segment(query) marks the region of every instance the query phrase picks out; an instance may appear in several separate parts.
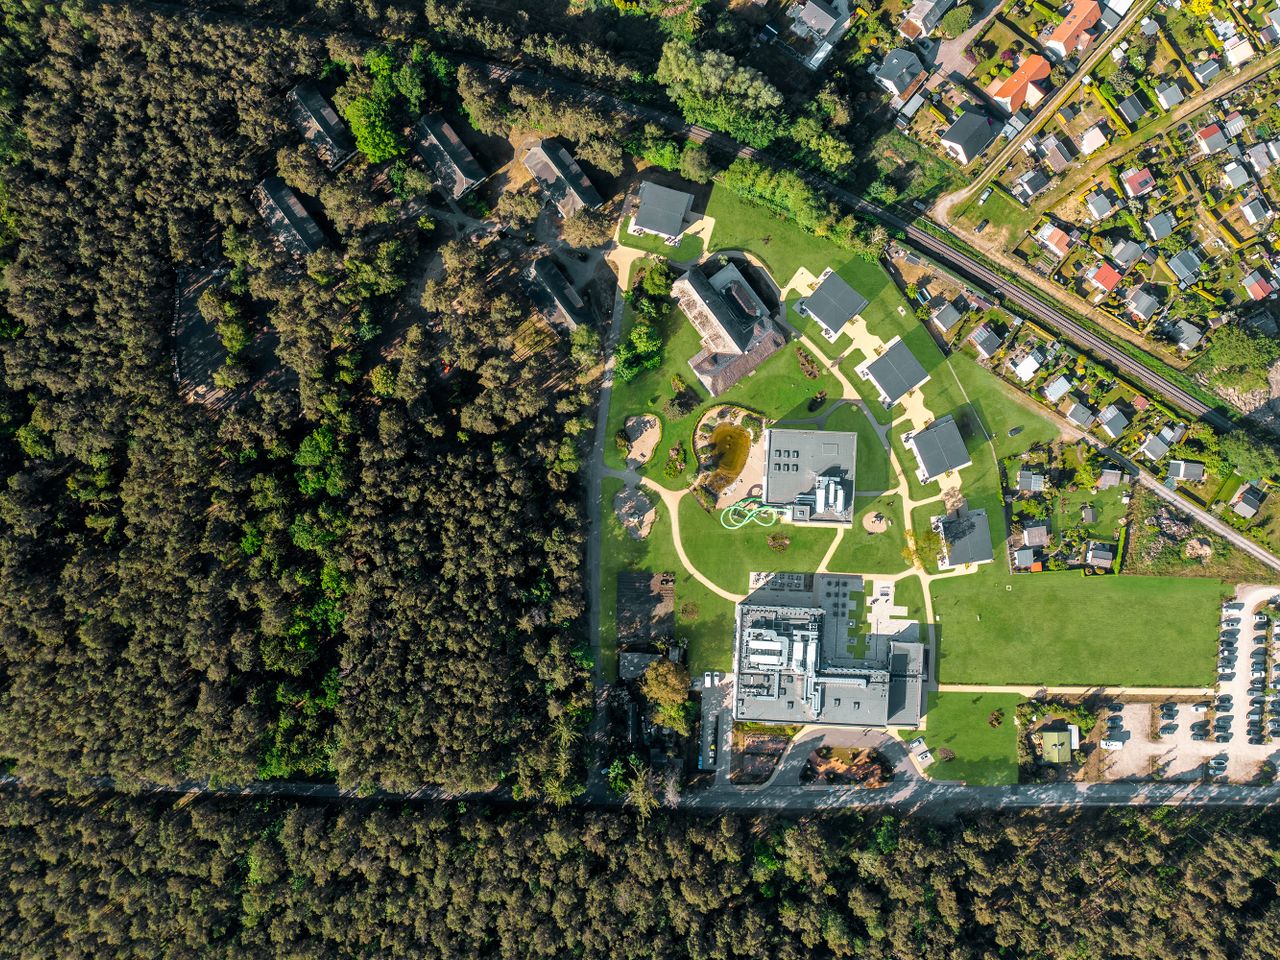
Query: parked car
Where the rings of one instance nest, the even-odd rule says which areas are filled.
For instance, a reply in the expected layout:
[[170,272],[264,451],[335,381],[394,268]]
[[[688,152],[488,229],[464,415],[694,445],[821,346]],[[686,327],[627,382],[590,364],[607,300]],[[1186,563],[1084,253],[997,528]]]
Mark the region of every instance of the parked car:
[[990,222],[988,219],[983,219],[980,223],[975,226],[974,230],[975,234],[980,234],[986,229]]
[[1192,706],[1192,712],[1198,714],[1203,714],[1209,711],[1210,703],[1201,701]]
[[1170,736],[1177,732],[1178,726],[1176,723],[1169,723],[1161,727],[1159,731],[1161,736]]
[[1233,617],[1228,619],[1224,619],[1222,622],[1222,627],[1230,629],[1240,627],[1241,621],[1239,618]]
[[704,674],[704,689],[709,689],[712,685],[712,673],[709,671]]
[[1264,625],[1268,623],[1270,618],[1266,613],[1259,612],[1254,614],[1254,620],[1255,624]]
[[1226,743],[1230,742],[1232,738],[1232,734],[1228,732],[1217,733],[1215,738],[1215,742],[1220,743]]

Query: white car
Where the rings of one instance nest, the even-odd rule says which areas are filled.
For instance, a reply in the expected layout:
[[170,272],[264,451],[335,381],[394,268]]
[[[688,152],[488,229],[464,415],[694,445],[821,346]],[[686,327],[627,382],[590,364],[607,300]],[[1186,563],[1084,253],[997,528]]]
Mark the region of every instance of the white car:
[[704,674],[704,689],[709,689],[713,684],[713,677],[712,672],[709,671]]

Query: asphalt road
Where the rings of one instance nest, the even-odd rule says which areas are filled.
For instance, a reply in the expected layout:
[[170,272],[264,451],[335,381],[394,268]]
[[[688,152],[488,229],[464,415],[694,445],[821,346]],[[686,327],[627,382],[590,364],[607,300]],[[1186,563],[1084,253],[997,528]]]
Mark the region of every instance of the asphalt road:
[[[1156,393],[1192,417],[1202,419],[1220,429],[1230,428],[1231,420],[1132,357],[1036,294],[1013,284],[969,254],[892,211],[832,183],[786,159],[744,145],[726,135],[687,123],[681,118],[655,108],[626,101],[598,89],[531,70],[494,64],[481,60],[467,60],[499,83],[513,80],[551,90],[603,108],[632,114],[724,153],[738,157],[766,159],[775,165],[792,169],[812,185],[854,211],[902,231],[908,243],[973,284],[1012,305],[1111,364],[1117,370]],[[934,227],[936,232],[955,238],[946,228]]]

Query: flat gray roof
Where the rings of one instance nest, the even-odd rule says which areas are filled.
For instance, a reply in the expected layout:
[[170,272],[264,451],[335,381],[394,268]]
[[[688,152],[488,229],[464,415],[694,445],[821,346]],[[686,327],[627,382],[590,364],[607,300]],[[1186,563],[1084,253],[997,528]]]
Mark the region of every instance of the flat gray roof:
[[833,334],[838,333],[849,320],[862,312],[868,304],[868,300],[856,290],[835,271],[831,271],[811,295],[798,301],[797,308],[801,313],[811,317]]
[[899,337],[895,337],[880,356],[871,361],[864,369],[879,389],[887,406],[891,406],[908,393],[928,380],[928,374],[907,346]]
[[951,416],[947,415],[936,420],[923,430],[916,432],[912,437],[910,443],[920,464],[923,476],[930,479],[940,476],[951,470],[959,469],[970,464],[971,460],[959,429]]
[[994,560],[994,554],[987,515],[984,509],[964,510],[955,515],[942,517],[940,523],[946,558],[949,565],[956,566],[968,563],[980,563]]
[[763,482],[765,503],[781,506],[801,505],[808,508],[807,519],[841,521],[851,520],[855,488],[857,435],[853,432],[781,429],[766,430],[765,461]]
[[676,190],[648,181],[642,181],[638,193],[638,202],[632,223],[637,228],[668,237],[674,237],[680,234],[684,225],[684,221],[692,206],[693,198],[691,194]]

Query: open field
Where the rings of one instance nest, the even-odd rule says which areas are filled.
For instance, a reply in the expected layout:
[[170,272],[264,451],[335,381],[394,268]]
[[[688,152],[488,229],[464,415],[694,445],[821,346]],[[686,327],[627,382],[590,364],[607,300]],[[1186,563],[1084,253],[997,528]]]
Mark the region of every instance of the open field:
[[823,426],[826,431],[852,431],[857,434],[856,477],[855,495],[858,501],[874,499],[879,493],[891,488],[894,484],[888,453],[868,416],[859,408],[851,404],[842,404],[830,415]]
[[[924,738],[936,761],[926,770],[932,778],[940,780],[962,780],[969,784],[980,785],[1014,784],[1018,782],[1016,707],[1024,699],[1017,695],[947,692],[930,694]],[[994,712],[1003,710],[1003,717],[998,726],[992,726],[990,720]],[[953,760],[944,760],[939,754],[944,748],[956,754]],[[903,732],[907,740],[915,735]]]
[[634,235],[628,232],[632,219],[628,217],[622,221],[619,232],[618,241],[622,246],[640,250],[677,261],[684,262],[695,260],[703,253],[703,242],[700,236],[693,235],[684,235],[676,245],[669,245],[660,237],[649,235]]

